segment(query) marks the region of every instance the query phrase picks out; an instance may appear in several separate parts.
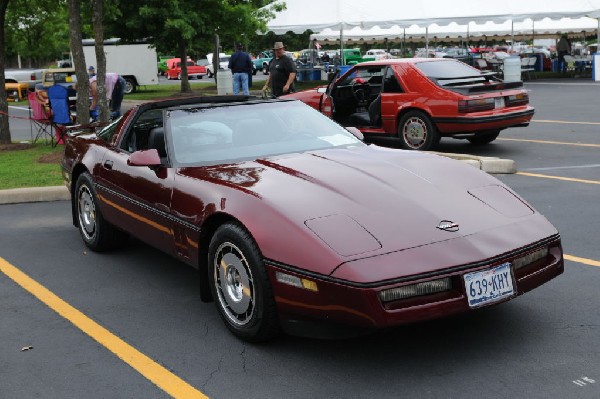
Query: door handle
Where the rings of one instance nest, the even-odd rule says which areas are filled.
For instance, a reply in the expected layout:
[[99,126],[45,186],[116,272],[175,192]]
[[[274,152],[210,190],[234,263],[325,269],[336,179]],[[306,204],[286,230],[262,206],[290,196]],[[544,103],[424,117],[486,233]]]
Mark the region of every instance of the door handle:
[[113,161],[109,160],[106,160],[103,165],[106,169],[112,170],[113,165]]

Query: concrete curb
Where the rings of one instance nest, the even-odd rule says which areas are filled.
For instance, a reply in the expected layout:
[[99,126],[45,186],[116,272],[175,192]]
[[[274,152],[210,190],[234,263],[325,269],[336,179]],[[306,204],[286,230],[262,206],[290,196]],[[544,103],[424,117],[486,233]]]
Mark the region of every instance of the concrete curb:
[[70,198],[70,194],[66,186],[52,186],[50,187],[43,187],[21,188],[2,190],[0,190],[0,204],[8,204],[34,202],[43,202],[69,200]]
[[[14,189],[0,190],[0,205],[5,204],[57,201],[70,200],[70,194],[66,186],[53,186],[49,187],[18,188]],[[503,174],[516,173],[516,168],[513,160],[503,159],[492,157],[483,157],[470,155],[433,152],[428,152],[430,153],[458,160],[466,163],[491,174]]]
[[498,157],[490,157],[478,156],[463,154],[432,152],[428,152],[430,153],[465,162],[486,172],[492,174],[513,174],[517,172],[516,166],[514,160],[497,158]]

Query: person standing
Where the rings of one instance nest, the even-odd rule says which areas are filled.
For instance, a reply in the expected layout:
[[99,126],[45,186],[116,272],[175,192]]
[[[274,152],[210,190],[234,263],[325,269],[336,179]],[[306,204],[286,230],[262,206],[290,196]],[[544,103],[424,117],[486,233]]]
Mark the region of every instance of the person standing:
[[558,58],[559,70],[564,73],[567,69],[565,60],[563,56],[571,54],[571,46],[566,34],[563,34],[557,43],[556,48],[558,54]]
[[270,85],[273,97],[277,97],[294,91],[294,82],[296,75],[296,68],[294,63],[285,53],[285,47],[282,42],[276,42],[273,48],[274,56],[269,64],[269,74],[264,85],[263,90],[267,90]]
[[[110,101],[109,107],[110,111],[110,118],[115,119],[121,115],[121,106],[125,91],[126,82],[124,78],[116,73],[105,73],[105,80],[106,96]],[[95,75],[89,79],[91,101],[90,106],[90,114],[94,122],[98,117],[98,108],[97,108],[99,99],[98,95],[97,76]]]
[[243,51],[243,46],[241,43],[237,45],[237,50],[231,57],[229,61],[228,67],[231,71],[233,75],[233,94],[238,95],[241,89],[244,95],[249,95],[249,76],[252,72],[252,61],[248,53]]

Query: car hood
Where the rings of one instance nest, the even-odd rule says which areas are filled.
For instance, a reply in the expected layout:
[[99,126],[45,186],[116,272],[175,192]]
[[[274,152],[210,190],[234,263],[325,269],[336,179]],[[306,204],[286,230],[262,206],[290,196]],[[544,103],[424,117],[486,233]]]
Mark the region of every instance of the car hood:
[[[253,198],[254,213],[269,218],[275,235],[301,239],[308,234],[320,242],[336,255],[340,262],[423,246],[437,242],[452,240],[520,222],[537,214],[533,209],[497,179],[469,165],[435,155],[370,146],[362,146],[352,148],[327,150],[273,157],[215,168],[188,168],[186,174],[192,177],[208,180]],[[261,249],[276,260],[288,257],[275,248],[261,245]],[[269,234],[262,231],[257,234],[259,241]],[[248,222],[250,231],[254,222]]]

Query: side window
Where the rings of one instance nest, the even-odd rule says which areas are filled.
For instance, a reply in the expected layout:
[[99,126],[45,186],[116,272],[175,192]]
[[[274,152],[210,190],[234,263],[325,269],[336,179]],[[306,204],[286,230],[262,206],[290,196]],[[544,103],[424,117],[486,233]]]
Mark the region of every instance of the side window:
[[148,139],[150,131],[154,128],[163,126],[163,111],[159,109],[153,109],[144,112],[140,115],[125,134],[121,141],[120,148],[130,153],[135,151],[148,149]]
[[400,93],[404,92],[404,91],[398,81],[392,68],[388,67],[386,70],[385,75],[383,86],[383,92],[390,93]]

